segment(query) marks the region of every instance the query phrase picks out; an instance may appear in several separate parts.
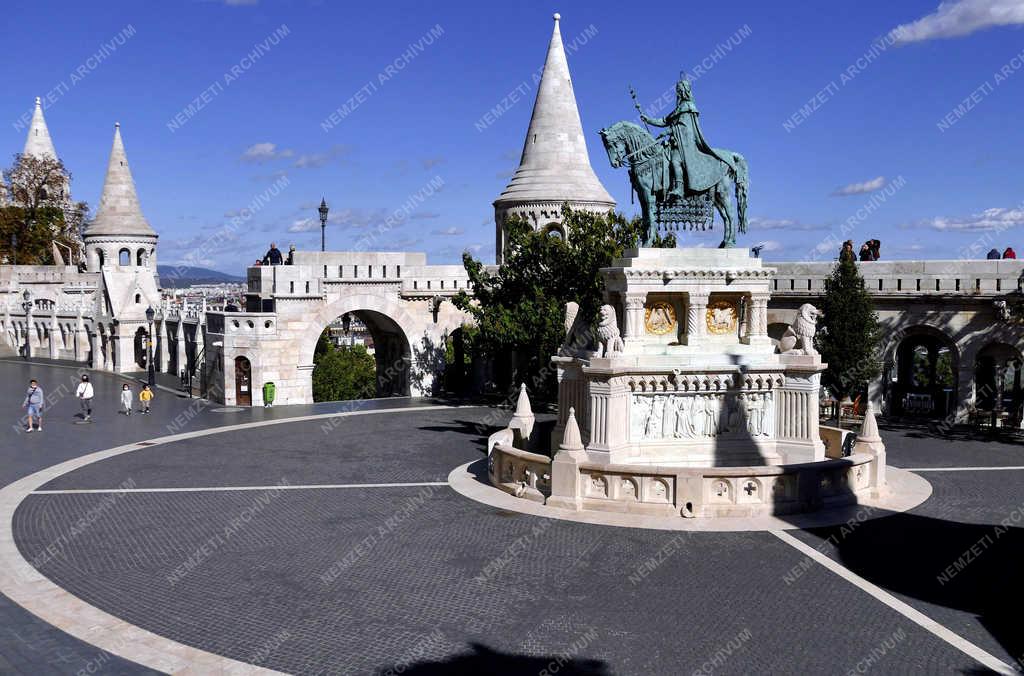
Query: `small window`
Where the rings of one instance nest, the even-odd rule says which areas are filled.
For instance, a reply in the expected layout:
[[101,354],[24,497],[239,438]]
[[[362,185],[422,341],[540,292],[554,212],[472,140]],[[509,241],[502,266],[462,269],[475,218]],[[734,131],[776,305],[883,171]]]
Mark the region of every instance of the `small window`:
[[429,290],[431,287],[431,282],[429,279],[427,282],[427,289]]
[[310,293],[310,283],[311,282],[307,281],[305,283],[305,293],[308,294]]
[[920,291],[921,289],[921,281],[920,279],[916,279],[916,291]]
[[441,280],[440,283],[440,288],[443,289],[445,288],[445,284],[444,280]]
[[323,268],[323,277],[326,278],[327,278],[327,265],[324,265]]
[[935,281],[935,291],[939,291],[941,290],[940,285],[940,281],[941,280],[937,279]]
[[996,282],[996,292],[1001,291],[1001,279],[997,279]]
[[341,265],[339,265],[339,270],[338,268],[339,276],[339,277],[343,277],[344,275],[343,270],[343,266]]
[[796,280],[792,279],[790,281],[790,290],[795,290],[795,281]]
[[955,279],[955,290],[959,292],[961,288],[961,281],[959,278]]
[[136,304],[140,304],[141,302],[141,295],[137,293],[135,295],[135,302]]
[[289,282],[289,293],[294,294],[294,281],[290,281],[292,282]]
[[897,279],[897,291],[901,291],[902,289],[902,281],[901,279]]
[[358,265],[353,265],[353,278],[358,278]]
[[975,289],[980,292],[981,282],[980,278],[976,278]]
[[882,279],[878,279],[877,283],[878,289],[878,291],[882,291],[883,289],[883,281]]
[[382,278],[387,278],[387,274],[386,265],[382,265]]
[[778,290],[778,279],[774,279],[773,281],[774,285],[774,290]]
[[809,292],[812,288],[812,281],[813,280],[809,279],[807,281],[807,289]]
[[414,280],[413,283],[413,288],[414,290],[418,288],[418,281]]
[[401,277],[401,266],[399,265],[395,265],[396,269],[395,276],[399,278]]
[[367,278],[372,278],[373,276],[373,266],[368,264],[367,269]]
[[124,266],[131,266],[131,252],[127,249],[123,249],[119,251],[119,265]]

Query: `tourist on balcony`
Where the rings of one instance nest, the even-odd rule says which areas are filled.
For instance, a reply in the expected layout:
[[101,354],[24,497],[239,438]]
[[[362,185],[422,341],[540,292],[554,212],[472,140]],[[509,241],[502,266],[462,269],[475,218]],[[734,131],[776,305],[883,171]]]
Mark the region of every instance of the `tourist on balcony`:
[[1002,259],[1016,259],[1015,251],[1011,247],[1007,247],[1004,251],[1002,255]]
[[294,256],[296,251],[296,247],[294,244],[290,244],[289,251],[285,263],[287,265],[294,265]]
[[987,255],[987,259],[992,260],[997,260],[1001,258],[1001,256],[997,248],[992,248]]
[[847,240],[843,245],[839,257],[840,262],[847,261],[856,262],[856,257],[854,253],[852,240]]
[[871,251],[872,255],[872,260],[876,261],[880,259],[880,240],[874,239],[868,241],[869,247]]
[[864,261],[873,261],[874,259],[872,251],[869,242],[865,242],[862,246],[859,252],[859,260],[863,262]]
[[280,251],[276,246],[276,244],[272,242],[269,249],[262,260],[263,265],[281,265],[283,262],[283,257]]

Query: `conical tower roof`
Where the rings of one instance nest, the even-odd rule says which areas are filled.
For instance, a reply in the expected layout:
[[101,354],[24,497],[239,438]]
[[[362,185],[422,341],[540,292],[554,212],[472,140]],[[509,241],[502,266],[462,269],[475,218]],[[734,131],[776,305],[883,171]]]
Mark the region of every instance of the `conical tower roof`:
[[118,122],[115,126],[113,143],[102,193],[96,217],[86,230],[86,236],[109,235],[129,235],[156,236],[155,232],[143,216],[130,170],[119,128]]
[[22,155],[44,158],[57,159],[57,155],[44,117],[40,98],[36,96],[34,109]]
[[504,191],[495,202],[495,206],[526,201],[563,201],[606,204],[611,209],[615,202],[596,176],[591,166],[559,27],[560,14],[554,14],[555,22],[519,166]]

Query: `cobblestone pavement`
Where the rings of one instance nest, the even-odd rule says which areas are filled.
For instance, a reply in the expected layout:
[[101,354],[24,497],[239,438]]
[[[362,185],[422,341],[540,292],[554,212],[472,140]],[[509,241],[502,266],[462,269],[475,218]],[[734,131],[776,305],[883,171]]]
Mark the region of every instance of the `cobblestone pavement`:
[[[145,629],[204,650],[275,669],[305,673],[674,674],[687,673],[962,673],[982,670],[975,661],[769,533],[680,533],[597,526],[510,513],[473,502],[440,485],[281,489],[281,485],[440,482],[454,466],[483,457],[481,438],[500,416],[485,408],[459,408],[309,421],[232,431],[146,448],[80,468],[44,486],[45,490],[135,488],[266,487],[258,490],[38,494],[27,497],[14,516],[15,537],[22,554],[54,582],[87,602]],[[1021,653],[1019,625],[1009,622],[1019,605],[1020,522],[1011,516],[1024,500],[1019,489],[1024,471],[928,472],[934,496],[912,512],[840,528],[791,533],[1008,663]],[[1010,466],[1024,465],[1024,451],[1011,444],[985,444],[978,463],[970,441],[916,438],[893,430],[889,461],[900,467],[990,465],[995,452]],[[96,650],[36,621],[38,642],[11,652],[0,642],[13,672],[75,673],[86,665],[79,659],[67,666],[37,657],[55,652],[44,641],[71,645],[78,655],[95,658]],[[92,450],[165,434],[164,424],[137,430],[113,421],[102,439],[82,439],[78,448],[43,450],[5,480]],[[219,414],[204,410],[188,427],[250,421],[261,412]],[[101,673],[141,673],[133,664],[110,657]],[[956,569],[956,560],[980,540],[985,548],[973,563]],[[16,608],[4,608],[0,618],[8,632],[22,628]],[[49,437],[16,436],[16,454],[35,453],[23,444]],[[71,529],[83,515],[91,515],[87,529]],[[997,538],[993,525],[1011,518]],[[937,580],[952,565],[950,580]]]

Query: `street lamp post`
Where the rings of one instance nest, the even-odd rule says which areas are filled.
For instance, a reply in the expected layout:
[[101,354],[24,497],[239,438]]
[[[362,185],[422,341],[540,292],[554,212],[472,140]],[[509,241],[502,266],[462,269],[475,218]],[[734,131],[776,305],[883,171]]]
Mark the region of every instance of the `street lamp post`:
[[144,312],[148,323],[147,342],[147,361],[148,383],[151,388],[155,387],[155,371],[153,361],[153,322],[155,314],[154,310],[151,306]]
[[22,306],[26,316],[26,321],[25,344],[23,356],[26,360],[31,357],[31,342],[32,320],[32,309],[33,305],[31,292],[27,288],[23,294],[23,301]]
[[325,229],[327,222],[329,209],[323,197],[318,210],[320,217],[322,235],[321,242],[321,251],[325,251]]

